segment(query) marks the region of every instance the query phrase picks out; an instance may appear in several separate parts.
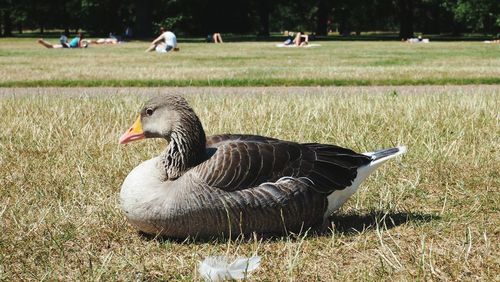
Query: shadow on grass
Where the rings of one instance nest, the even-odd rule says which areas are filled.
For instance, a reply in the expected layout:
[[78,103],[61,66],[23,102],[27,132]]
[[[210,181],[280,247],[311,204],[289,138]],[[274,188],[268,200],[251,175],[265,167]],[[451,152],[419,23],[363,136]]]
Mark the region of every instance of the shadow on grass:
[[380,211],[373,211],[365,214],[341,214],[335,215],[329,218],[332,228],[330,228],[326,231],[321,233],[322,235],[327,234],[331,234],[332,230],[338,233],[349,235],[359,234],[364,231],[372,230],[378,228],[389,229],[408,223],[416,223],[414,224],[424,223],[440,219],[439,215],[408,212],[391,212],[387,213]]
[[147,240],[155,240],[162,243],[199,244],[212,243],[210,244],[225,243],[231,240],[237,242],[248,242],[257,240],[272,241],[297,241],[305,238],[322,237],[330,236],[334,233],[349,236],[354,236],[366,232],[374,231],[378,228],[388,230],[407,223],[419,224],[441,219],[438,215],[430,214],[407,212],[392,212],[373,211],[363,214],[338,214],[329,218],[330,224],[328,228],[311,228],[295,233],[287,232],[287,235],[279,234],[254,234],[233,236],[230,238],[222,236],[207,238],[190,237],[185,239],[172,238],[155,236],[139,232],[140,236]]

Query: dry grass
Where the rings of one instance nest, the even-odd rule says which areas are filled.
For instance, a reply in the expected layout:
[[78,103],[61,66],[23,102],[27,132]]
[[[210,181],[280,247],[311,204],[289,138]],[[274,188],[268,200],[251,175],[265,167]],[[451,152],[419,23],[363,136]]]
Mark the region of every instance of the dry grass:
[[144,42],[134,42],[113,46],[95,46],[82,50],[47,49],[36,43],[34,39],[0,39],[0,86],[86,86],[139,86],[230,85],[234,86],[273,85],[376,85],[455,84],[500,83],[500,46],[496,44],[484,44],[480,42],[433,42],[429,44],[409,44],[398,42],[318,42],[323,46],[315,48],[276,48],[272,42],[256,43],[231,43],[220,45],[201,43],[184,43],[180,45],[182,51],[169,54],[143,53],[148,44]]
[[251,238],[226,241],[194,242],[178,242],[143,238],[127,223],[119,208],[118,194],[121,183],[129,171],[140,162],[159,153],[164,142],[149,140],[124,147],[117,144],[118,137],[133,121],[146,93],[152,94],[165,91],[161,89],[0,89],[0,110],[3,124],[0,136],[0,280],[200,280],[196,270],[198,261],[209,255],[262,255],[262,265],[252,278],[265,281],[360,280],[499,280],[499,245],[500,128],[499,124],[500,90],[498,86],[466,87],[288,88],[241,88],[237,89],[195,88],[167,90],[185,92],[210,134],[225,132],[263,134],[291,140],[333,143],[363,151],[405,143],[410,151],[402,158],[386,165],[370,178],[334,219],[335,231],[323,236],[310,236],[305,233],[269,240]]

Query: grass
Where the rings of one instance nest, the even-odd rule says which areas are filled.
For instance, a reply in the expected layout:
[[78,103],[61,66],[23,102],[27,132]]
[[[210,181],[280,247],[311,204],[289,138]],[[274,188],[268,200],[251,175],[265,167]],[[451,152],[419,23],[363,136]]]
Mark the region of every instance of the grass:
[[35,43],[35,39],[0,39],[0,87],[23,87],[56,86],[68,87],[85,86],[93,87],[112,86],[297,86],[380,85],[425,85],[468,84],[500,84],[500,46],[496,44],[486,44],[479,42],[432,42],[428,44],[407,44],[399,42],[317,42],[322,46],[313,48],[276,48],[272,42],[229,43],[221,45],[201,43],[182,43],[180,52],[168,54],[144,53],[147,42],[132,42],[116,46],[93,46],[84,50],[61,50],[47,49]]
[[[209,255],[249,256],[255,253],[263,257],[262,264],[252,278],[259,281],[364,280],[494,280],[499,276],[499,239],[500,135],[499,126],[500,90],[498,86],[416,86],[408,87],[265,88],[185,88],[181,89],[137,88],[0,88],[0,108],[3,123],[0,139],[0,280],[200,280],[196,269],[198,261]],[[335,226],[332,232],[322,236],[311,235],[306,232],[273,239],[243,238],[202,242],[189,241],[183,242],[146,238],[137,233],[126,221],[119,207],[118,196],[120,185],[130,170],[140,162],[158,154],[163,149],[164,141],[147,140],[126,146],[119,146],[116,139],[133,121],[145,96],[161,92],[183,92],[199,115],[208,134],[228,132],[260,134],[304,142],[310,141],[339,144],[362,152],[404,143],[410,149],[404,157],[387,164],[367,180],[360,190],[333,219]]]

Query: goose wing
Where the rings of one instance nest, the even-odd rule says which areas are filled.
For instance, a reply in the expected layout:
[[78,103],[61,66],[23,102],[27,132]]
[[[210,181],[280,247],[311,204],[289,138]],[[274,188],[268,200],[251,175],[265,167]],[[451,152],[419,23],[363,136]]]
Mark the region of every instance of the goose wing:
[[309,179],[312,188],[318,192],[327,193],[344,188],[350,185],[357,174],[357,168],[370,162],[371,158],[337,146],[312,143],[302,144],[259,136],[247,135],[218,135],[207,138],[207,147],[215,149],[212,156],[193,170],[201,180],[211,186],[228,191],[242,190],[260,185],[269,182],[274,182],[283,177],[290,177],[294,178],[305,177]]
[[220,135],[216,135],[208,136],[207,139],[206,146],[209,147],[216,147],[220,145],[222,143],[228,141],[252,141],[264,143],[268,143],[274,141],[278,141],[280,140],[274,138],[256,135],[234,134],[222,134]]

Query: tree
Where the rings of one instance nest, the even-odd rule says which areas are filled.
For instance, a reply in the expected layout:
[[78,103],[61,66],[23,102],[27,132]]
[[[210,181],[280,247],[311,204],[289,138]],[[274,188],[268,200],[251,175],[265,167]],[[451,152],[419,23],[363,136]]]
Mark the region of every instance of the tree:
[[358,34],[364,31],[377,30],[398,30],[401,38],[413,37],[416,30],[436,34],[451,31],[456,34],[464,32],[482,32],[486,34],[496,34],[500,32],[500,0],[305,0],[297,1],[275,0],[144,0],[0,0],[0,34],[10,36],[16,27],[20,32],[25,28],[39,28],[42,33],[48,28],[62,29],[66,31],[81,29],[93,34],[121,33],[128,27],[132,27],[135,35],[144,38],[149,37],[162,25],[167,25],[177,33],[193,35],[204,35],[215,32],[242,34],[255,33],[266,36],[272,31],[294,30],[299,31],[314,31],[319,35],[326,35],[330,24],[336,25],[341,34],[348,35],[353,31]]
[[4,13],[3,9],[0,9],[0,37],[3,37],[4,35],[3,30],[4,32],[3,23],[3,11]]
[[1,32],[2,36],[12,36],[12,21],[13,5],[12,0],[5,0],[1,5],[0,3],[0,8],[2,16],[1,22],[2,20],[3,31]]
[[494,34],[498,34],[500,31],[500,1],[496,0],[448,0],[450,1],[445,1],[444,6],[453,13],[456,21],[465,25],[468,30],[475,32],[481,32]]
[[326,0],[318,0],[317,6],[316,21],[316,34],[322,36],[326,36],[328,32],[328,26],[329,6],[329,2]]
[[398,15],[400,27],[399,32],[399,37],[402,39],[406,39],[414,37],[414,17],[415,5],[414,0],[397,0]]
[[257,3],[257,7],[260,25],[259,26],[259,35],[262,36],[269,36],[269,23],[270,5],[270,0],[258,0]]
[[317,22],[316,18],[317,12],[317,6],[318,0],[287,1],[282,0],[278,1],[275,0],[270,15],[270,28],[273,30],[285,30],[308,31],[314,31],[317,26]]
[[334,21],[338,24],[338,31],[340,35],[345,36],[349,36],[351,32],[351,22],[352,18],[351,16],[352,6],[352,2],[345,0],[339,0],[334,3],[333,12],[333,17]]
[[135,32],[137,36],[143,38],[152,36],[153,23],[152,16],[151,1],[137,0],[135,2],[135,13],[136,17]]

